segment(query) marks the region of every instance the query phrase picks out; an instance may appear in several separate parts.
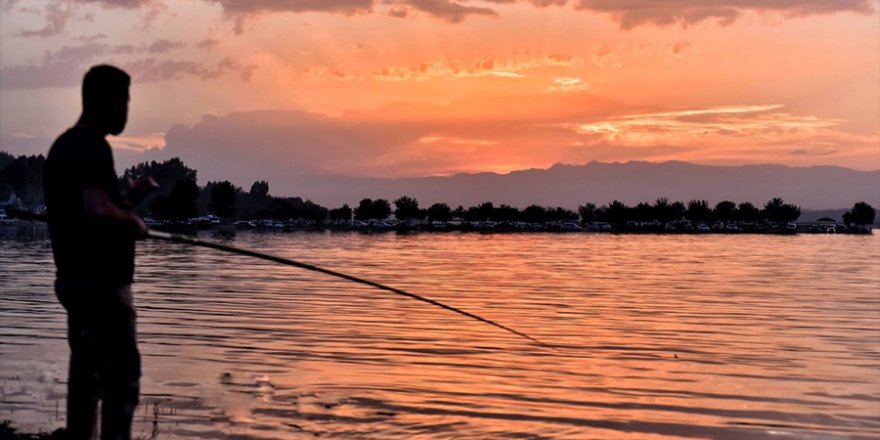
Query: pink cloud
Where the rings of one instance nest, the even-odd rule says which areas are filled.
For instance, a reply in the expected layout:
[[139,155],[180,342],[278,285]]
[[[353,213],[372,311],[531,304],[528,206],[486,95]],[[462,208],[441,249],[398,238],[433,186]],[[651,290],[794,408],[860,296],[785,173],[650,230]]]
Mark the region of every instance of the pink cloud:
[[457,23],[461,22],[469,16],[473,15],[498,16],[497,12],[491,9],[483,7],[467,6],[460,3],[448,0],[403,0],[401,3],[406,5],[415,10],[424,12],[435,18],[452,23]]
[[176,49],[182,48],[187,46],[187,44],[183,42],[179,41],[172,41],[165,39],[161,39],[156,41],[147,47],[146,51],[152,54],[162,53]]
[[61,3],[50,3],[46,6],[45,13],[46,24],[43,29],[34,31],[22,30],[16,35],[26,37],[32,37],[36,36],[43,37],[51,36],[59,34],[63,32],[67,24],[74,16],[74,9],[69,5],[65,5]]
[[695,24],[707,20],[713,19],[724,25],[732,23],[745,11],[776,12],[788,16],[795,16],[849,12],[868,14],[876,12],[874,0],[627,0],[623,1],[613,0],[573,0],[574,8],[581,10],[587,10],[609,14],[625,29],[648,24],[663,26],[677,24],[684,26]]
[[146,58],[123,64],[122,68],[130,73],[136,82],[147,82],[182,79],[188,77],[193,77],[203,80],[215,79],[233,73],[239,73],[244,80],[249,80],[256,66],[252,65],[244,65],[230,58],[226,58],[212,65],[190,61],[170,60],[161,61],[154,58]]

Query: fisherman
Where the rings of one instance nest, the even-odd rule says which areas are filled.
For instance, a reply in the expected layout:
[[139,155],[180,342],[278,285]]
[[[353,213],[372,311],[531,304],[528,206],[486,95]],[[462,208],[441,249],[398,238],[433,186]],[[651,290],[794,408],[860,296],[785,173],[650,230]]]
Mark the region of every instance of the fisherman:
[[[138,401],[141,370],[131,286],[133,280],[135,241],[144,237],[147,232],[145,224],[131,209],[146,192],[140,190],[130,191],[128,199],[121,196],[110,144],[104,139],[108,134],[119,135],[127,123],[130,76],[114,66],[100,65],[92,68],[85,75],[82,87],[82,113],[76,125],[65,132],[52,145],[45,163],[43,182],[51,242],[56,268],[55,293],[67,312],[70,353],[66,422],[68,438],[78,440],[97,438],[98,402],[101,401],[101,440],[130,439],[132,421]],[[133,187],[142,189],[146,181],[139,181]]]

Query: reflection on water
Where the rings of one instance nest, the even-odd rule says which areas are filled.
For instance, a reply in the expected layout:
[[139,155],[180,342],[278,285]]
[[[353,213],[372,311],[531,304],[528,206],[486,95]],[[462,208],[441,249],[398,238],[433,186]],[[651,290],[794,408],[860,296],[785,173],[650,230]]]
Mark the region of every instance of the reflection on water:
[[[319,275],[251,259],[167,243],[147,242],[139,246],[136,290],[144,368],[142,407],[137,417],[136,435],[161,439],[238,437],[263,439],[334,438],[618,438],[622,439],[709,438],[876,439],[880,433],[880,236],[815,236],[529,235],[300,233],[282,234],[241,233],[227,242],[335,269],[426,295],[500,322],[562,348],[573,356],[565,357],[487,325],[415,301]],[[63,312],[53,297],[51,257],[45,235],[31,229],[0,238],[0,418],[34,431],[62,426],[67,353]]]

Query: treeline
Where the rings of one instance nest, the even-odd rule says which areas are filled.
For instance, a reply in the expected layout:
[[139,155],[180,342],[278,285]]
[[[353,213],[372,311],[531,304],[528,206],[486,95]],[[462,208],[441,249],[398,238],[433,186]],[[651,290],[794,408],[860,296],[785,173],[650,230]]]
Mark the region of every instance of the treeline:
[[[197,170],[188,167],[177,157],[162,162],[145,162],[126,169],[120,178],[120,185],[123,191],[127,190],[129,180],[151,175],[159,184],[161,189],[148,197],[138,208],[139,214],[166,221],[181,221],[209,213],[226,220],[274,219],[279,220],[303,219],[320,224],[330,221],[366,221],[388,219],[393,213],[397,220],[412,222],[447,222],[457,218],[469,222],[519,222],[528,223],[579,222],[585,223],[604,222],[614,225],[655,223],[662,224],[684,221],[709,224],[717,222],[757,223],[764,222],[774,224],[791,222],[800,218],[801,208],[775,197],[759,207],[747,202],[722,201],[712,206],[705,200],[692,200],[686,203],[660,198],[652,203],[644,202],[629,206],[617,200],[601,207],[587,202],[575,211],[560,207],[546,207],[534,204],[521,209],[503,204],[496,206],[490,201],[466,208],[459,206],[453,209],[445,203],[436,203],[424,209],[414,197],[402,196],[390,202],[385,199],[362,199],[355,208],[345,205],[331,209],[298,197],[278,197],[270,195],[268,182],[256,181],[246,190],[227,181],[209,182],[202,188],[197,183]],[[0,200],[7,200],[14,195],[22,206],[37,210],[42,204],[42,179],[44,159],[43,155],[15,157],[0,151]],[[875,221],[875,209],[864,202],[858,202],[842,217],[845,224],[868,225]]]
[[[125,170],[120,183],[125,186],[128,180],[148,175],[157,180],[162,188],[142,205],[142,213],[158,220],[183,220],[203,214],[212,214],[227,220],[271,219],[284,221],[294,219],[308,220],[320,224],[327,222],[357,220],[361,221],[384,220],[394,215],[397,220],[412,222],[447,222],[456,218],[470,222],[521,222],[528,223],[573,222],[604,222],[615,225],[631,223],[669,223],[683,220],[698,223],[730,222],[751,223],[788,223],[800,218],[801,208],[775,197],[759,208],[748,202],[738,203],[723,201],[711,206],[704,200],[692,200],[686,203],[660,198],[652,203],[643,202],[631,207],[617,200],[601,207],[588,202],[574,211],[561,207],[546,207],[534,204],[521,209],[504,204],[498,205],[488,202],[466,208],[461,205],[453,209],[445,203],[435,203],[423,209],[415,198],[403,196],[391,201],[384,199],[362,199],[355,208],[346,205],[331,209],[298,197],[278,197],[270,195],[268,182],[255,181],[247,191],[227,181],[211,182],[200,188],[196,182],[196,170],[189,168],[178,157],[162,162],[143,163]],[[875,211],[870,205],[860,201],[843,217],[846,224],[873,224]]]
[[160,190],[146,198],[137,209],[140,214],[160,220],[175,221],[184,220],[210,213],[224,219],[251,219],[255,218],[278,219],[295,219],[299,218],[322,222],[328,217],[328,209],[310,201],[295,197],[277,197],[269,194],[269,184],[264,181],[255,181],[247,191],[227,181],[209,182],[203,187],[197,185],[197,171],[188,167],[177,157],[162,162],[145,162],[126,169],[120,179],[120,184],[125,192],[129,181],[145,176],[150,176],[160,184]]
[[36,210],[43,205],[43,193],[42,182],[45,159],[43,155],[15,157],[0,150],[0,203],[12,199],[16,199],[20,205],[29,209]]
[[[749,223],[767,222],[772,223],[785,223],[797,220],[801,212],[799,207],[785,203],[781,198],[772,198],[761,209],[748,202],[737,204],[730,201],[722,201],[711,207],[706,200],[693,200],[685,204],[681,202],[671,202],[665,198],[659,198],[653,203],[642,202],[632,207],[618,201],[599,207],[590,202],[579,207],[577,212],[560,207],[543,207],[539,205],[531,205],[522,210],[506,205],[495,206],[491,201],[465,209],[460,205],[454,210],[444,203],[436,203],[425,209],[420,209],[416,199],[404,196],[393,201],[395,217],[400,220],[448,221],[454,218],[472,222],[482,221],[539,223],[577,221],[584,223],[603,222],[611,224],[622,224],[669,223],[683,221],[698,223],[732,222]],[[382,199],[376,200],[364,199],[354,211],[354,218],[358,220],[379,219],[387,218],[392,211],[389,203]],[[844,215],[844,223],[866,225],[873,223],[875,214],[874,208],[864,202],[860,202]]]

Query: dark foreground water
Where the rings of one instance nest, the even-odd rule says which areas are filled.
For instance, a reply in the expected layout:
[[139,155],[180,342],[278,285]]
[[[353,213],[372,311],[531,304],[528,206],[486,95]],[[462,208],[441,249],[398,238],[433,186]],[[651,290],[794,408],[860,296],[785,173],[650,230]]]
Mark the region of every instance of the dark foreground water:
[[[558,234],[476,234],[362,235],[354,233],[238,234],[227,242],[321,265],[420,293],[504,323],[570,352],[568,358],[496,329],[421,303],[319,275],[255,260],[167,243],[146,242],[139,246],[136,292],[144,367],[142,404],[134,433],[142,439],[456,438],[605,439],[711,438],[716,439],[877,439],[880,434],[880,236],[711,236]],[[41,229],[6,230],[0,243],[0,415],[27,431],[63,426],[67,352],[63,311],[53,298],[50,248]]]

